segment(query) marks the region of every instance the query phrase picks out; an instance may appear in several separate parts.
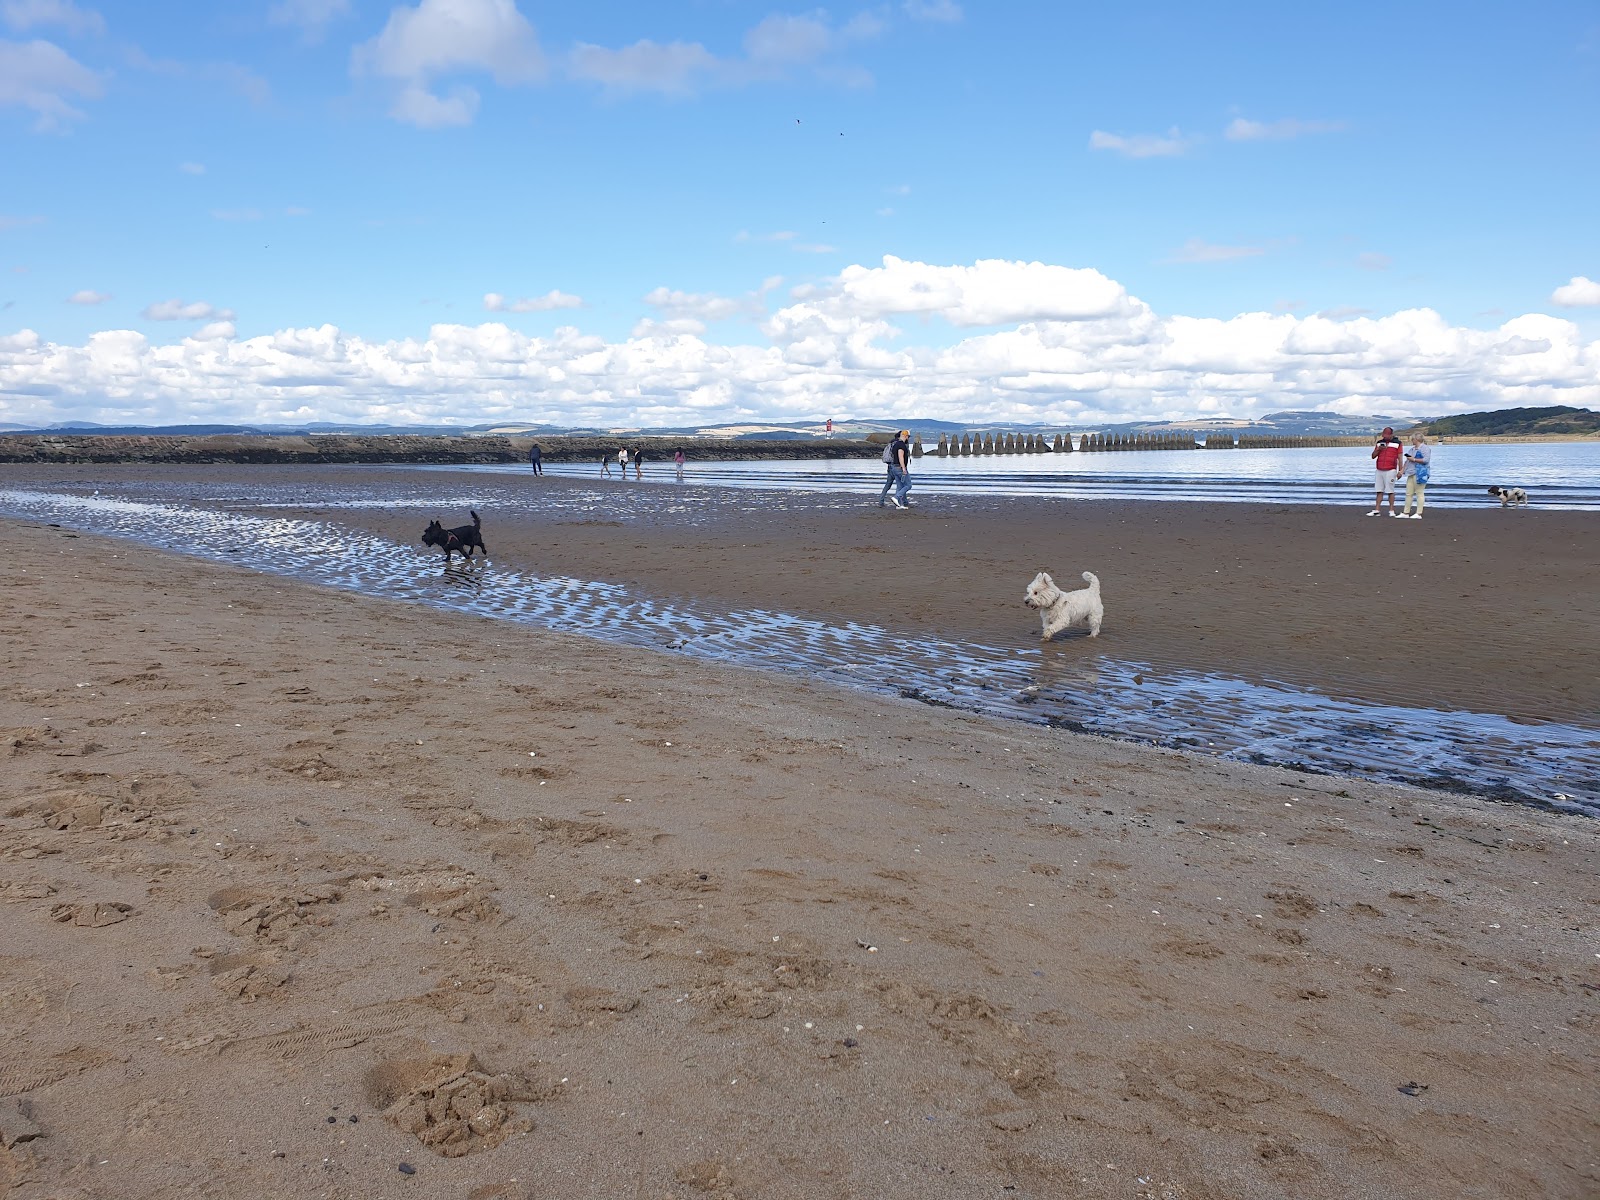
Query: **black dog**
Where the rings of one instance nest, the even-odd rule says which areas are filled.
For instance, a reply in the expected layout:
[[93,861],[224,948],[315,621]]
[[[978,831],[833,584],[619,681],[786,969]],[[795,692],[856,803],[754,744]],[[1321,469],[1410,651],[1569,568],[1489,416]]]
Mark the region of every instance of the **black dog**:
[[1499,486],[1491,486],[1486,489],[1488,494],[1499,499],[1502,507],[1519,506],[1526,506],[1528,502],[1527,492],[1520,487],[1507,488]]
[[471,561],[473,547],[481,549],[486,560],[488,551],[481,535],[481,520],[478,513],[469,510],[473,520],[473,525],[446,529],[436,520],[431,521],[421,536],[424,545],[436,546],[444,549],[448,565],[453,552],[460,551],[465,559]]

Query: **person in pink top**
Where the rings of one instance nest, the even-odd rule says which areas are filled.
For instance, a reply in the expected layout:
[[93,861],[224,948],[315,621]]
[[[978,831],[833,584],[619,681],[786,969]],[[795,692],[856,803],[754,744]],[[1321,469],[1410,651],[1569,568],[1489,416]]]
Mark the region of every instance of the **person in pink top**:
[[1385,427],[1375,444],[1370,457],[1374,462],[1376,471],[1375,480],[1376,493],[1373,509],[1366,515],[1370,517],[1381,515],[1383,498],[1387,495],[1390,517],[1400,516],[1395,507],[1395,484],[1404,448],[1391,426]]

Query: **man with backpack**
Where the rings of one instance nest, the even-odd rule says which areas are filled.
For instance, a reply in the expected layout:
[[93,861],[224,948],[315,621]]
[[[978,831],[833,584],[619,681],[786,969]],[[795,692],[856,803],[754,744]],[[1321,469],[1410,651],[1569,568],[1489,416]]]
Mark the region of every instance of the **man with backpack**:
[[[879,497],[879,507],[883,507],[887,499],[897,510],[912,507],[906,496],[912,485],[909,468],[911,430],[906,429],[898,431],[885,450],[882,457],[887,469],[886,480]],[[896,494],[890,496],[891,487]]]

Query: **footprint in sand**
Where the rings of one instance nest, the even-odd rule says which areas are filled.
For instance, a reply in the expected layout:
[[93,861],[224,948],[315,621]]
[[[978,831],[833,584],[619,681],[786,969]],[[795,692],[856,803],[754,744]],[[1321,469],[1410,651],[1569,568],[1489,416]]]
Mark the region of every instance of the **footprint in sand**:
[[368,1100],[383,1113],[384,1119],[442,1157],[457,1157],[498,1146],[510,1136],[532,1130],[534,1122],[516,1106],[549,1098],[556,1090],[517,1073],[489,1074],[470,1053],[383,1062],[368,1071],[364,1081]]
[[50,911],[51,918],[56,921],[80,927],[97,928],[112,925],[128,919],[135,912],[132,905],[119,902],[58,903]]

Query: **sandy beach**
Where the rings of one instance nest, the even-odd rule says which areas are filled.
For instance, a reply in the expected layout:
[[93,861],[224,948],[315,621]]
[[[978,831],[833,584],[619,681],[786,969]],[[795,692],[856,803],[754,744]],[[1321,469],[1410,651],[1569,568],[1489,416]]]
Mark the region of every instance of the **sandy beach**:
[[[0,1176],[18,1197],[761,1197],[1586,1197],[1598,1189],[1594,823],[1409,788],[1255,767],[974,717],[812,683],[328,590],[32,523],[5,527],[1,896],[6,902]],[[1553,550],[1588,532],[1582,517],[1543,513],[1517,526],[1477,512],[1379,530],[1337,511],[1206,512],[1203,506],[1072,506],[1073,521],[1010,502],[955,514],[852,512],[790,520],[749,508],[742,521],[490,524],[498,558],[742,604],[782,586],[792,607],[971,636],[1030,638],[1016,573],[1101,569],[1116,606],[1103,641],[1138,638],[1155,653],[1333,679],[1379,635],[1398,649],[1358,668],[1402,688],[1404,647],[1426,637],[1438,687],[1462,703],[1507,688],[1535,705],[1593,712],[1594,667],[1592,561]],[[1209,581],[1148,550],[1152,521],[1217,567]],[[940,571],[883,533],[889,519],[950,550]],[[1397,596],[1371,615],[1373,559],[1393,562]],[[339,513],[411,541],[415,514]],[[1511,577],[1539,593],[1508,623],[1501,588]],[[1289,599],[1262,606],[1263,568],[1285,582]],[[1168,629],[1179,597],[1192,632]]]

